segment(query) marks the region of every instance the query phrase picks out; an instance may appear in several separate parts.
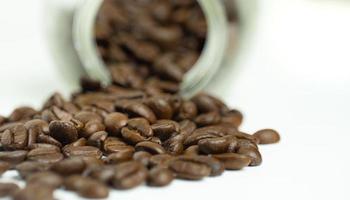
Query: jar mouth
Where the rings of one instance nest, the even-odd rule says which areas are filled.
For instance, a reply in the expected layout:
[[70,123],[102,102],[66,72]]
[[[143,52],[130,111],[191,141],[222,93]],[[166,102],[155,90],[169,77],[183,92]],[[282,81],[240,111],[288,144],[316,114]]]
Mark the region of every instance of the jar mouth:
[[[225,9],[223,3],[220,1],[197,0],[204,13],[207,23],[208,28],[207,35],[204,46],[198,59],[195,64],[184,76],[184,78],[180,85],[180,95],[187,97],[191,97],[206,86],[210,81],[218,70],[224,58],[225,52],[228,47],[228,23]],[[107,85],[111,83],[111,76],[105,63],[99,53],[95,37],[94,27],[98,13],[103,4],[103,0],[81,0],[77,7],[74,17],[73,24],[73,38],[75,42],[74,45],[81,61],[86,75],[92,79],[99,80],[102,84]]]

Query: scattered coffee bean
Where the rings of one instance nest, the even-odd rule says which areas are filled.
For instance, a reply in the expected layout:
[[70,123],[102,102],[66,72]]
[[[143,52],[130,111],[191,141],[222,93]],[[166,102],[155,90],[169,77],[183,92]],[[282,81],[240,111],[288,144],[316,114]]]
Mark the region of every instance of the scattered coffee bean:
[[128,189],[133,188],[141,184],[146,180],[147,176],[147,171],[145,167],[140,163],[136,161],[128,161],[130,162],[125,162],[117,165],[116,167],[115,165],[115,174],[112,181],[113,186],[118,189]]
[[66,189],[75,191],[81,196],[87,198],[107,198],[109,194],[109,190],[108,189],[104,184],[97,181],[88,177],[78,176],[80,175],[76,175],[66,178],[64,185],[65,184]]
[[60,176],[52,172],[39,172],[29,176],[26,180],[27,182],[27,184],[36,184],[43,185],[46,187],[59,188],[63,183],[63,178]]
[[247,156],[239,154],[233,153],[226,153],[222,154],[216,154],[212,156],[214,157],[221,161],[224,165],[226,169],[231,170],[238,170],[243,168],[244,167],[248,166],[251,162],[251,158]]
[[143,142],[138,143],[135,147],[136,151],[146,151],[152,154],[162,154],[166,152],[164,148],[160,145],[156,143],[145,141]]
[[78,139],[78,132],[76,128],[73,123],[65,121],[52,121],[49,126],[50,136],[57,140],[63,144],[68,144]]
[[147,180],[148,185],[160,187],[165,186],[170,184],[174,178],[173,172],[166,168],[158,167],[153,167],[149,172]]
[[280,137],[277,131],[276,131],[272,129],[262,129],[264,130],[257,131],[257,132],[253,134],[258,140],[259,142],[259,144],[269,144],[276,143],[280,141]]

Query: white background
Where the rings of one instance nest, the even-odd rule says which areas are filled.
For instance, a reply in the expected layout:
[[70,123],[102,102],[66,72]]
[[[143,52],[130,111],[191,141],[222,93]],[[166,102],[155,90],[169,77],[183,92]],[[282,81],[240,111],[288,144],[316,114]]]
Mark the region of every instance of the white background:
[[[142,187],[129,191],[121,191],[113,192],[110,199],[176,199],[180,198],[213,199],[267,199],[271,200],[320,199],[328,199],[345,200],[349,199],[350,161],[349,151],[350,129],[350,0],[260,0],[255,31],[245,47],[246,54],[242,56],[236,66],[236,73],[232,75],[232,80],[216,92],[225,98],[229,104],[242,110],[245,115],[243,130],[250,132],[267,127],[273,127],[280,131],[283,140],[278,144],[261,147],[264,160],[262,166],[231,172],[226,172],[223,176],[198,182],[175,181],[169,188],[153,189]],[[47,95],[56,90],[65,91],[54,68],[48,65],[50,58],[45,48],[38,44],[43,43],[42,27],[22,26],[24,18],[41,21],[40,0],[13,0],[0,3],[0,114],[7,114],[16,106],[23,104],[38,106]],[[66,199],[77,196],[59,191],[56,197]],[[8,180],[1,177],[1,181]]]

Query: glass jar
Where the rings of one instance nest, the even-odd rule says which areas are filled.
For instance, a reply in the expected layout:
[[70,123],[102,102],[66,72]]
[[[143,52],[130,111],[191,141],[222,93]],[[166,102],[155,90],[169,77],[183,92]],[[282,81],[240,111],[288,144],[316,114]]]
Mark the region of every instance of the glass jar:
[[[243,37],[248,27],[251,16],[256,5],[255,0],[222,0],[218,1],[204,0],[198,0],[199,3],[205,14],[208,26],[208,33],[205,46],[198,61],[191,70],[187,72],[181,85],[181,94],[188,97],[208,86],[208,88],[215,88],[232,77],[224,78],[221,75],[232,75],[234,62],[239,52],[236,50],[241,46],[240,41],[244,41]],[[59,53],[58,64],[66,79],[69,87],[77,88],[77,83],[78,77],[85,74],[94,79],[100,80],[104,84],[110,83],[110,76],[104,63],[100,57],[96,45],[94,35],[94,27],[97,14],[103,2],[102,0],[79,0],[68,3],[61,3],[61,8],[57,8],[57,1],[50,1],[49,8],[53,9],[56,13],[65,12],[66,22],[62,23],[63,18],[53,18],[62,21],[48,24],[66,24],[66,26],[58,27],[50,31],[56,34],[49,34],[53,36],[51,42],[53,53]],[[63,43],[55,40],[56,36],[62,34],[72,33],[71,42]],[[239,17],[239,25],[229,20],[238,13]],[[220,72],[220,78],[216,75]],[[49,9],[49,13],[53,12]],[[213,81],[214,77],[218,77]]]

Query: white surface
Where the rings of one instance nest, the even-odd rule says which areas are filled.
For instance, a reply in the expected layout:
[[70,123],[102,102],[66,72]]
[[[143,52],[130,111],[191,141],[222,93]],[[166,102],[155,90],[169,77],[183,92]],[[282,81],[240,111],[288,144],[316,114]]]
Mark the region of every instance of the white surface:
[[[350,179],[350,159],[349,154],[350,128],[349,123],[350,103],[350,2],[346,0],[341,1],[313,0],[261,0],[257,30],[245,48],[247,54],[240,58],[236,73],[232,75],[232,81],[224,87],[214,91],[225,97],[229,104],[242,110],[246,116],[243,130],[251,132],[261,128],[272,127],[281,132],[282,140],[280,144],[261,147],[264,160],[262,166],[246,169],[242,171],[227,172],[221,177],[209,178],[199,182],[176,181],[169,187],[161,189],[142,187],[129,191],[119,191],[111,193],[111,199],[153,199],[151,200],[187,198],[216,199],[220,198],[253,200],[260,199],[278,200],[313,199],[324,199],[349,200],[350,196],[348,191]],[[39,27],[29,27],[25,30],[14,25],[22,20],[0,14],[1,29],[0,34],[0,100],[1,104],[0,113],[6,114],[18,104],[25,103],[40,105],[40,100],[51,91],[61,89],[54,70],[41,65],[34,57],[46,55],[44,49],[33,50],[36,42],[40,42],[41,38],[36,31]],[[12,10],[5,6],[0,6],[0,13],[8,13],[22,9],[35,9],[31,1],[21,1],[21,6],[16,6],[20,1],[7,1],[13,6]],[[67,199],[72,195],[59,191],[56,196],[60,199]],[[15,71],[24,70],[17,78]],[[33,46],[20,47],[23,42]],[[33,10],[33,18],[38,17]],[[16,33],[22,29],[23,34]],[[30,73],[35,69],[37,73]],[[33,89],[36,85],[40,89]]]

